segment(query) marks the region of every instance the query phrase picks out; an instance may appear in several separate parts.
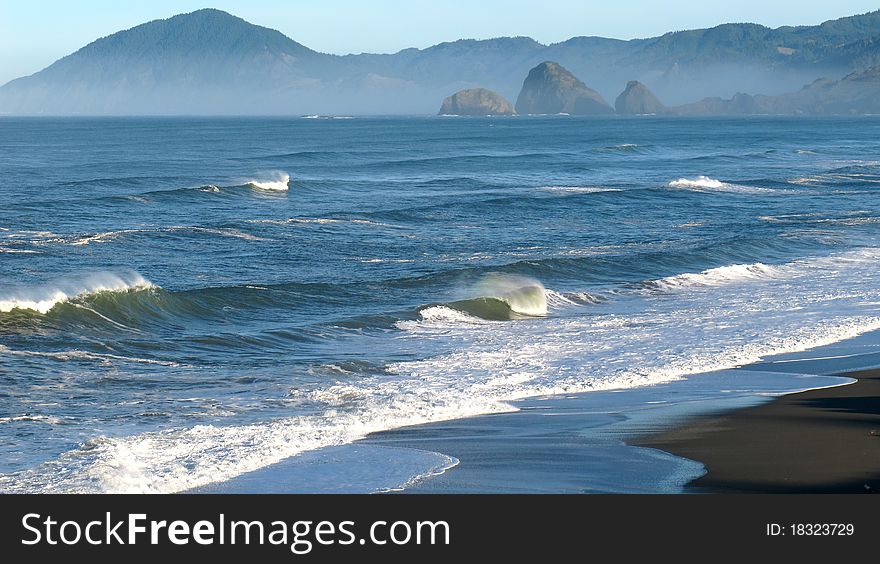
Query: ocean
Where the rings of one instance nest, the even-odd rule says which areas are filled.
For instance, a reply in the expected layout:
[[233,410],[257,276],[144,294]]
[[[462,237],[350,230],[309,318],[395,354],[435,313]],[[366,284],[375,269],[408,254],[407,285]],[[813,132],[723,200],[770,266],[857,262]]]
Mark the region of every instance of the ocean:
[[[747,365],[773,355],[808,350],[880,329],[880,117],[814,118],[340,117],[315,118],[0,118],[0,492],[179,492],[223,482],[298,455],[318,460],[301,485],[303,491],[327,489],[318,455],[381,430],[512,410],[511,401],[546,395],[636,390],[689,378],[707,394],[727,392],[701,373]],[[417,461],[401,450],[359,458],[360,472],[346,478],[353,492],[392,489],[455,464],[437,452]]]

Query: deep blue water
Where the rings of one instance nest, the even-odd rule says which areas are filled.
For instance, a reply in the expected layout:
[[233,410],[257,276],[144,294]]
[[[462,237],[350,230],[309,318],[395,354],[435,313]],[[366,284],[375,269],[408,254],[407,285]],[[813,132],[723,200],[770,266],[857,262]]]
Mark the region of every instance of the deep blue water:
[[730,119],[618,118],[360,118],[348,119],[0,119],[0,489],[7,491],[176,491],[228,478],[303,451],[350,442],[373,430],[506,409],[505,401],[539,394],[637,387],[840,340],[879,327],[880,281],[874,268],[880,253],[880,118],[741,118]]

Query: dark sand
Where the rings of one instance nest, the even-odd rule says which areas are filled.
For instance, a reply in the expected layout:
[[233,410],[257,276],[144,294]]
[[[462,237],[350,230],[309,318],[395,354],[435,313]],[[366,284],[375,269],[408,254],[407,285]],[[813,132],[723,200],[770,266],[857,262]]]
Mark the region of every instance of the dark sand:
[[858,380],[853,384],[786,395],[768,403],[713,415],[700,416],[678,427],[629,442],[635,445],[655,448],[701,462],[706,466],[708,473],[687,485],[692,492],[848,493],[880,491],[880,369],[845,374]]

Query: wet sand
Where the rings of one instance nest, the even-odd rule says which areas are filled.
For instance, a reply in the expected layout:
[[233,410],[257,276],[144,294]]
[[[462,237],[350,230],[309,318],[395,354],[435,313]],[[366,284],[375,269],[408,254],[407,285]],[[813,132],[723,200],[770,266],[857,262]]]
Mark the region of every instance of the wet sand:
[[858,380],[848,385],[808,391],[782,396],[768,403],[720,413],[700,416],[671,429],[629,441],[633,445],[655,448],[703,463],[708,471],[705,475],[689,483],[686,490],[697,492],[730,493],[750,492],[797,493],[863,493],[880,491],[880,368],[845,374]]

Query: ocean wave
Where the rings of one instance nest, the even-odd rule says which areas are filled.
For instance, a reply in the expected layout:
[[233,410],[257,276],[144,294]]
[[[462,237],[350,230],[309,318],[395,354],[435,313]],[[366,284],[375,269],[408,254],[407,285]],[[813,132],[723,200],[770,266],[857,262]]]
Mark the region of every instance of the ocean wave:
[[[597,151],[606,152],[619,152],[630,153],[641,152],[645,148],[641,145],[632,143],[624,143],[622,144],[607,146],[597,149]],[[645,115],[651,115],[650,113]]]
[[329,218],[313,217],[295,217],[297,218],[279,219],[256,219],[246,220],[247,223],[277,225],[300,224],[315,224],[320,225],[347,224],[362,225],[376,227],[390,227],[401,228],[397,225],[362,219]]
[[793,178],[786,181],[790,184],[803,185],[812,185],[820,183],[824,181],[823,177],[812,176],[810,177],[801,177]]
[[287,173],[276,173],[272,179],[266,180],[248,180],[245,184],[257,189],[268,191],[286,191],[289,189],[290,177]]
[[[599,307],[591,315],[547,317],[526,324],[485,321],[443,304],[422,309],[423,319],[433,315],[443,323],[413,322],[412,330],[394,335],[402,349],[438,351],[422,359],[388,363],[383,370],[351,374],[342,366],[337,379],[317,389],[298,390],[298,399],[309,402],[311,413],[242,425],[203,425],[160,430],[124,437],[97,437],[41,466],[10,476],[0,476],[0,490],[11,492],[177,492],[219,481],[266,466],[302,452],[354,441],[377,431],[410,425],[514,410],[509,402],[526,397],[639,387],[677,379],[684,376],[750,364],[771,355],[795,352],[840,341],[880,327],[879,309],[865,303],[880,303],[880,288],[870,284],[880,249],[868,249],[798,260],[779,265],[732,265],[699,273],[701,292],[683,292],[657,300],[654,294],[634,294],[624,308]],[[726,283],[731,280],[748,284],[748,289]],[[560,298],[551,292],[551,305]]]
[[558,308],[562,308],[574,306],[594,305],[605,301],[605,297],[600,295],[586,292],[559,292],[549,289],[545,289],[547,303],[549,307]]
[[650,286],[665,289],[698,286],[709,286],[727,284],[744,280],[748,280],[779,277],[782,273],[781,269],[761,263],[754,263],[750,264],[737,264],[709,269],[699,273],[684,273],[645,283]]
[[169,226],[165,227],[130,229],[115,230],[71,238],[67,237],[58,237],[50,242],[69,244],[73,246],[81,246],[96,243],[107,243],[126,235],[156,233],[194,233],[215,235],[240,239],[250,241],[266,241],[267,239],[233,228],[219,228],[196,226]]
[[[419,315],[422,321],[433,323],[483,323],[488,321],[479,317],[451,307],[442,305],[432,306],[424,308],[419,311]],[[398,324],[405,329],[410,325],[405,321]]]
[[694,178],[680,178],[669,183],[668,187],[704,192],[713,192],[711,191],[754,194],[771,193],[776,192],[772,189],[730,183],[725,182],[705,176],[701,176]]
[[61,418],[47,415],[21,415],[19,416],[0,417],[0,424],[8,423],[29,422],[38,422],[45,423],[49,425],[55,425],[60,423],[63,421]]
[[[370,378],[359,384],[338,384],[314,392],[308,399],[327,406],[319,415],[290,417],[251,425],[226,426],[204,425],[150,432],[127,437],[98,437],[40,467],[11,478],[0,477],[0,489],[9,492],[39,491],[44,492],[167,493],[178,492],[231,478],[304,452],[330,446],[351,443],[375,432],[412,425],[516,410],[508,402],[529,397],[639,387],[678,379],[685,375],[745,365],[770,355],[803,350],[849,338],[880,327],[880,318],[866,317],[840,321],[814,323],[807,327],[785,324],[786,335],[775,334],[761,342],[738,339],[726,345],[696,341],[677,355],[655,354],[653,360],[641,354],[646,338],[653,344],[657,337],[650,322],[631,325],[573,322],[555,326],[554,333],[493,333],[480,340],[474,333],[460,351],[423,361],[390,364],[391,376],[384,380]],[[634,355],[625,364],[606,364],[608,351]],[[486,333],[481,325],[459,325],[455,331]],[[584,360],[584,347],[594,347],[595,358]],[[635,327],[620,335],[621,327]]]
[[542,186],[537,189],[541,191],[556,193],[575,194],[583,193],[581,194],[613,192],[621,192],[623,189],[615,188],[600,187],[590,186]]
[[58,305],[76,298],[110,292],[124,292],[154,288],[153,284],[134,271],[121,271],[117,272],[103,271],[71,276],[43,284],[25,287],[0,286],[0,312],[6,313],[16,310],[31,310],[45,315]]
[[544,288],[542,284],[536,280],[524,277],[514,277],[506,276],[499,287],[497,280],[477,291],[491,295],[481,296],[438,305],[427,306],[418,311],[419,321],[404,320],[396,323],[397,328],[408,330],[427,325],[434,326],[452,324],[479,324],[489,322],[517,320],[547,316],[550,308],[559,309],[597,304],[606,300],[601,296],[585,292],[559,292]]
[[471,324],[492,321],[507,321],[535,317],[542,317],[548,315],[548,304],[546,290],[540,282],[530,277],[491,273],[484,276],[475,284],[463,292],[467,297],[446,303],[427,306],[418,311],[419,321],[402,320],[396,323],[397,327],[404,330],[411,330],[425,324],[434,326],[439,325],[464,323]]
[[5,346],[0,351],[6,354],[16,356],[41,357],[66,362],[77,361],[94,362],[108,366],[120,363],[129,363],[155,365],[169,367],[182,367],[180,363],[169,361],[104,353],[100,353],[80,350],[46,351],[35,351],[11,349]]

